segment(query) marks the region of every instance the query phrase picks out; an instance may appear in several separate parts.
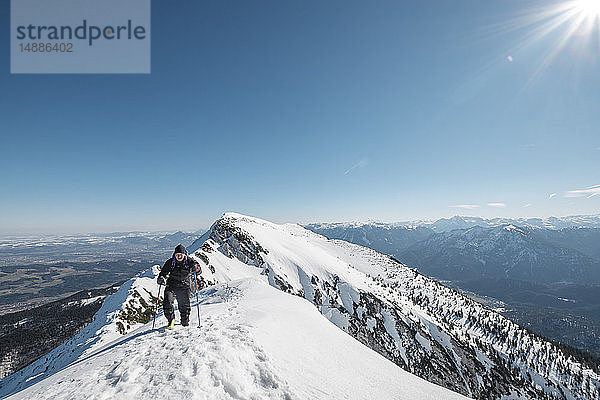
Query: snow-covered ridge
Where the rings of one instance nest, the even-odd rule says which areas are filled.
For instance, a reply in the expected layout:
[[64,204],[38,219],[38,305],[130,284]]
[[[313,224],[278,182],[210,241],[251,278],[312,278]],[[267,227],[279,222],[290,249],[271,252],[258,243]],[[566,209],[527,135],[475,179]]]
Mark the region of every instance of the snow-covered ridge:
[[206,265],[203,281],[208,284],[226,281],[242,274],[264,274],[272,286],[309,299],[331,322],[404,368],[431,381],[476,398],[499,398],[510,393],[535,398],[566,398],[595,399],[600,397],[600,382],[597,374],[564,354],[553,345],[527,332],[505,318],[380,253],[342,241],[328,240],[295,224],[278,225],[237,214],[225,214],[196,245],[196,254]]
[[[262,276],[255,276],[215,285],[202,291],[199,297],[202,318],[198,321],[195,311],[191,316],[191,327],[176,326],[173,332],[165,331],[163,319],[158,330],[151,330],[151,323],[140,326],[112,341],[91,347],[67,366],[44,379],[32,378],[38,382],[12,395],[9,399],[158,399],[285,399],[289,400],[320,399],[383,399],[416,400],[439,399],[459,400],[465,397],[410,374],[361,344],[332,325],[308,302],[296,296],[292,296],[270,286]],[[12,393],[3,386],[1,394]],[[132,281],[133,286],[145,276]]]
[[[44,359],[0,382],[0,397],[31,387],[14,398],[112,398],[118,396],[152,398],[172,383],[175,398],[287,398],[310,399],[362,398],[386,399],[453,398],[457,395],[431,383],[475,398],[600,399],[599,376],[552,345],[522,329],[505,318],[380,253],[348,242],[327,239],[296,224],[279,224],[228,212],[190,248],[202,266],[201,283],[205,288],[201,293],[202,330],[175,331],[172,339],[149,331],[150,325],[137,322],[144,319],[156,288],[155,273],[149,270],[126,283],[117,293],[107,299],[91,325]],[[179,369],[169,369],[172,363],[164,361],[169,355]],[[403,369],[430,382],[418,380]],[[159,316],[161,331],[165,320]],[[321,343],[319,335],[329,338]],[[377,355],[360,342],[386,358]]]

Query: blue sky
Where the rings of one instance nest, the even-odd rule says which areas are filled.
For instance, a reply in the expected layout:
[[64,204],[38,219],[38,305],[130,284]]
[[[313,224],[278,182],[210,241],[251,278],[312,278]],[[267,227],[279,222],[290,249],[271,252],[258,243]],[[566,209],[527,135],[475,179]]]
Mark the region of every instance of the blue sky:
[[600,185],[600,37],[597,25],[589,31],[584,23],[568,37],[577,15],[550,31],[553,11],[566,4],[517,0],[430,1],[410,2],[388,1],[205,1],[152,3],[152,73],[148,75],[11,75],[9,71],[9,4],[2,1],[0,21],[2,28],[0,75],[1,182],[0,233],[186,229],[206,227],[224,211],[247,213],[276,221],[306,222],[373,219],[388,221],[436,218],[457,214],[492,216],[554,216],[600,212],[600,197],[593,186]]

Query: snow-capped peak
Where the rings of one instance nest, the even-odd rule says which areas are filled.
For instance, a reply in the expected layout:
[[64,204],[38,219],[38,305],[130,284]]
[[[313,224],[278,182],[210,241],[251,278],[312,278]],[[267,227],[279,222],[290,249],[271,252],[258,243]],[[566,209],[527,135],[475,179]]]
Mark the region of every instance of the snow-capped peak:
[[[582,364],[565,355],[555,346],[521,328],[500,315],[422,275],[391,258],[366,248],[337,240],[330,240],[294,224],[275,224],[256,218],[227,213],[212,228],[194,254],[209,267],[203,278],[208,284],[226,281],[242,274],[259,274],[266,277],[271,285],[309,300],[334,324],[360,341],[373,348],[401,367],[427,379],[469,396],[491,398],[501,398],[503,393],[520,393],[524,396],[540,397],[540,390],[548,395],[560,396],[564,392],[575,398],[599,398],[600,386],[598,375]],[[573,385],[572,375],[580,375],[586,386]],[[486,375],[478,372],[480,367],[487,371]]]
[[514,232],[522,234],[526,234],[526,231],[522,228],[516,226],[512,224],[508,224],[503,226],[502,229],[509,232]]
[[[176,399],[363,399],[461,399],[465,397],[410,374],[332,325],[307,301],[275,289],[258,276],[215,285],[202,291],[199,296],[200,318],[193,312],[189,327],[176,326],[173,332],[165,331],[165,323],[161,320],[158,330],[152,330],[149,323],[76,357],[71,363],[33,385],[26,379],[21,390],[8,398],[13,399],[106,399],[110,398],[143,399],[167,398]],[[3,385],[0,394],[11,394],[14,389]],[[61,350],[67,352],[78,345],[61,346]]]
[[[43,397],[60,389],[80,399],[81,388],[110,397],[120,393],[130,397],[155,397],[167,385],[173,385],[173,398],[252,398],[379,399],[460,398],[455,392],[475,398],[558,398],[600,399],[600,378],[583,363],[565,355],[554,345],[530,333],[496,313],[378,252],[339,240],[329,240],[296,224],[277,224],[235,213],[225,213],[191,249],[202,265],[200,306],[203,329],[191,328],[166,335],[162,317],[159,331],[150,331],[150,324],[123,326],[126,335],[75,357],[64,371],[42,380],[34,376],[41,370],[30,370],[22,376],[13,375],[0,383],[0,394],[7,394],[38,382],[14,398]],[[125,301],[120,297],[106,315],[115,315],[134,295],[130,294]],[[152,279],[153,273],[134,278],[126,292],[140,279]],[[58,351],[70,351],[82,345],[76,341]],[[117,322],[107,319],[106,330],[114,332]]]

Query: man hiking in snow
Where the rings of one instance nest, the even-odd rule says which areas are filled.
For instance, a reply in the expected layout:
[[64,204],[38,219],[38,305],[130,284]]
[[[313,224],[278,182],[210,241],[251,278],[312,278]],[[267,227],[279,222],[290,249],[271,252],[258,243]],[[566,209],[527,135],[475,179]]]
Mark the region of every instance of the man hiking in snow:
[[181,319],[181,324],[188,327],[191,308],[190,304],[192,276],[194,272],[201,273],[199,262],[188,256],[187,251],[183,245],[179,244],[175,249],[173,256],[165,262],[158,277],[158,281],[159,285],[166,285],[164,293],[164,299],[163,304],[164,314],[168,321],[167,329],[172,329],[175,321],[175,313],[173,305],[175,298],[177,301],[178,307]]

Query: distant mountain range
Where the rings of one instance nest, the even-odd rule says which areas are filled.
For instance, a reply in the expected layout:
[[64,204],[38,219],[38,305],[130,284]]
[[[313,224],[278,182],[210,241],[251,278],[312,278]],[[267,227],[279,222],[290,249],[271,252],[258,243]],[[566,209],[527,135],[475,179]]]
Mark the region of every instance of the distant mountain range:
[[[332,239],[340,239],[372,248],[392,256],[427,275],[445,281],[453,287],[482,296],[488,296],[503,301],[504,314],[547,336],[600,355],[600,215],[539,219],[517,219],[468,217],[460,216],[434,221],[423,221],[399,223],[322,223],[306,225],[308,229]],[[544,314],[553,317],[543,319]]]
[[447,280],[512,279],[541,283],[600,283],[600,215],[540,219],[516,219],[468,217],[457,216],[432,222],[387,223],[326,223],[306,225],[308,229],[330,238],[340,239],[372,248],[393,256],[410,265],[416,266],[422,273]]
[[[546,241],[544,235],[538,235],[539,228],[521,227],[510,225],[487,227],[476,226],[464,229],[458,229],[431,234],[428,238],[412,244],[396,254],[404,263],[417,266],[421,272],[441,279],[456,280],[494,279],[502,278],[542,283],[600,283],[600,261],[562,243]],[[572,239],[563,228],[561,232],[567,238]],[[590,235],[595,237],[600,230]]]
[[447,231],[457,229],[467,229],[475,226],[490,227],[505,225],[515,225],[525,227],[555,230],[566,228],[600,228],[600,214],[596,215],[580,215],[561,217],[535,218],[494,218],[490,219],[479,217],[456,216],[449,218],[443,218],[433,222],[424,222],[418,225],[428,226],[438,232]]
[[486,218],[474,216],[455,216],[448,218],[442,218],[434,221],[420,220],[387,223],[385,222],[345,222],[323,223],[313,223],[305,226],[311,230],[360,229],[368,226],[373,227],[379,227],[387,229],[400,228],[410,229],[419,228],[429,228],[436,232],[443,232],[458,229],[468,229],[476,226],[485,227],[492,227],[512,224],[519,226],[552,230],[556,230],[566,228],[600,228],[600,214],[595,215],[580,215],[560,217],[536,218]]

